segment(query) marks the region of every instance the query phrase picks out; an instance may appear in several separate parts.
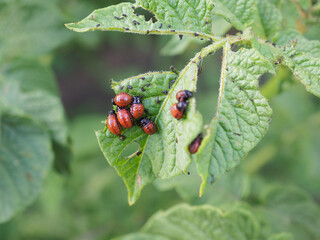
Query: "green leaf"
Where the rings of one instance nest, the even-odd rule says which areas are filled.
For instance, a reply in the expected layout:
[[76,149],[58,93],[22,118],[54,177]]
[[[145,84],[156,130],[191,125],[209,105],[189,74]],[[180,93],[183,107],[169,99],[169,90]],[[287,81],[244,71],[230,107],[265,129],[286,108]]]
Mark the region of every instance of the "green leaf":
[[320,225],[320,212],[319,207],[312,199],[310,195],[301,189],[285,186],[276,185],[265,189],[260,198],[261,206],[256,211],[264,226],[264,230],[267,234],[271,232],[274,233],[286,231],[291,233],[298,239],[316,239],[320,234],[320,230],[318,226]]
[[[288,42],[287,45],[281,48],[283,56],[283,64],[289,67],[295,76],[306,88],[306,90],[310,92],[319,97],[320,97],[320,41],[309,41],[301,36],[296,35],[297,37]],[[282,36],[279,41],[282,43],[286,42],[286,40],[290,37]],[[288,32],[291,38],[292,36],[292,32]]]
[[[0,81],[0,98],[7,106],[17,108],[31,115],[45,126],[48,130],[52,139],[53,148],[55,153],[55,160],[54,167],[60,172],[65,173],[69,173],[69,166],[71,159],[70,139],[63,108],[60,98],[57,91],[57,87],[51,71],[46,67],[36,61],[27,61],[23,59],[11,62],[3,66],[2,73],[5,81]],[[21,89],[21,85],[27,92]]]
[[20,113],[7,110],[0,104],[0,175],[1,179],[0,184],[0,223],[9,219],[15,214],[27,206],[34,200],[41,190],[44,179],[52,163],[53,157],[50,141],[47,131],[32,119],[25,115]]
[[194,32],[210,34],[211,32],[211,11],[213,7],[211,1],[212,0],[186,0],[182,1],[178,0],[168,1],[146,0],[137,0],[137,4],[142,7],[154,13],[156,17],[159,21],[171,26],[173,29],[177,30]]
[[227,20],[229,22],[236,28],[239,30],[243,30],[248,26],[249,26],[253,23],[254,19],[255,11],[256,13],[257,4],[256,0],[213,0],[213,3],[215,7],[213,9],[213,14],[221,16]]
[[256,11],[257,16],[254,24],[253,31],[259,35],[267,39],[269,39],[273,36],[280,30],[281,26],[282,18],[281,11],[278,9],[271,3],[267,0],[258,0],[258,4],[257,7],[258,11]]
[[252,240],[257,239],[259,231],[259,227],[255,219],[251,213],[243,209],[238,209],[227,212],[223,212],[219,209],[208,205],[193,207],[183,204],[174,207],[164,212],[158,212],[150,219],[142,229],[141,233],[131,234],[130,238],[125,236],[118,239],[138,239],[145,234],[157,237],[149,239],[164,239],[205,240],[212,239],[217,240],[221,239],[228,240],[244,240],[248,239]]
[[309,40],[307,39],[302,35],[298,32],[294,30],[286,30],[288,31],[281,32],[278,37],[276,41],[278,45],[283,46],[292,45],[294,42],[294,46],[297,51],[305,53],[313,57],[320,57],[320,41],[316,40]]
[[258,89],[258,78],[267,71],[273,72],[273,66],[256,51],[253,49],[241,49],[236,52],[232,52],[228,43],[224,49],[224,54],[222,66],[220,85],[220,89],[217,112],[208,129],[207,134],[202,143],[196,157],[196,162],[198,171],[203,181],[200,190],[201,196],[208,181],[212,182],[237,165],[260,140],[265,134],[268,128],[271,117],[272,111],[268,104],[267,100],[261,95]]
[[9,58],[16,56],[37,56],[46,53],[60,45],[68,40],[71,35],[60,26],[63,24],[63,17],[60,11],[54,3],[41,1],[38,1],[12,1],[0,7],[0,56],[2,55]]
[[[211,31],[211,17],[209,9],[210,9],[209,0],[198,0],[190,2],[188,1],[181,2],[181,4],[174,3],[171,5],[167,3],[163,3],[158,1],[150,1],[150,3],[138,1],[138,5],[130,3],[123,3],[96,10],[83,20],[77,23],[72,23],[66,24],[66,27],[77,32],[85,32],[95,30],[128,32],[142,34],[167,34],[171,35],[180,34],[192,35],[195,36],[195,32],[200,37],[210,39],[216,39],[210,35]],[[142,7],[149,9],[156,15],[158,21],[154,22],[151,19],[147,21],[144,15],[137,16],[134,12],[134,10],[140,3]]]
[[1,73],[8,79],[12,79],[19,80],[20,85],[22,89],[27,91],[42,90],[55,95],[59,95],[58,92],[58,88],[56,83],[54,74],[50,68],[44,64],[34,59],[30,58],[26,58],[24,59],[16,59],[13,61],[7,62],[1,66]]

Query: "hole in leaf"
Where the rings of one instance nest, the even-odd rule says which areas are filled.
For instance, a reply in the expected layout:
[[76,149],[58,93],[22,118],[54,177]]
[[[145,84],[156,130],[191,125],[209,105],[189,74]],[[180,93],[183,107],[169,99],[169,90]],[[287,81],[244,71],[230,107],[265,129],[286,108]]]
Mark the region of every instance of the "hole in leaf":
[[140,148],[140,146],[137,142],[133,142],[131,143],[127,146],[126,147],[121,154],[122,159],[123,158],[127,158],[131,156],[137,152]]
[[138,9],[137,7],[134,11],[135,14],[138,15],[142,15],[144,16],[146,21],[152,20],[153,23],[157,22],[157,20],[154,14],[140,7]]
[[209,124],[215,115],[216,113],[216,108],[218,100],[219,89],[220,79],[221,63],[222,55],[222,50],[217,50],[213,56],[209,56],[203,60],[202,64],[199,65],[199,68],[203,67],[202,71],[198,77],[197,90],[195,95],[197,102],[197,108],[201,113],[203,117],[203,121],[204,125]]

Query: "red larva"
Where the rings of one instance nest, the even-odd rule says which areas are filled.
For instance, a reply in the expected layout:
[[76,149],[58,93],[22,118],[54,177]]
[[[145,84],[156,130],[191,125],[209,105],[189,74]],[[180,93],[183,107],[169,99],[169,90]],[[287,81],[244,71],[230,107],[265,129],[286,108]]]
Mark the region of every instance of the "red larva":
[[139,97],[134,97],[133,103],[131,107],[130,108],[130,112],[132,116],[134,119],[138,119],[141,118],[144,112],[144,107],[142,103],[141,102],[141,98]]
[[193,154],[197,152],[201,144],[203,137],[201,132],[191,143],[188,147],[188,149],[191,155],[192,154]]
[[118,106],[123,108],[124,107],[128,106],[132,103],[133,99],[132,96],[124,92],[120,92],[122,93],[117,94],[114,99],[114,103]]
[[171,109],[171,113],[174,118],[178,119],[178,120],[182,118],[187,108],[188,104],[188,103],[184,101],[180,102],[179,102],[172,105]]
[[176,97],[176,98],[179,102],[184,101],[192,97],[193,95],[193,93],[187,90],[181,90],[177,92]]
[[157,128],[156,124],[152,121],[148,119],[144,118],[140,120],[140,124],[141,126],[143,131],[149,135],[150,135],[154,134],[157,130]]
[[172,105],[171,109],[171,113],[174,118],[178,119],[178,120],[182,118],[184,114],[184,111],[183,110],[179,110],[177,107],[177,103],[176,103]]
[[121,136],[121,126],[118,120],[114,111],[110,111],[108,116],[107,119],[107,126],[110,132],[114,134],[119,136],[120,134]]
[[118,107],[117,114],[117,118],[121,126],[125,128],[131,128],[133,125],[133,120],[131,115],[129,111],[125,109],[119,108]]

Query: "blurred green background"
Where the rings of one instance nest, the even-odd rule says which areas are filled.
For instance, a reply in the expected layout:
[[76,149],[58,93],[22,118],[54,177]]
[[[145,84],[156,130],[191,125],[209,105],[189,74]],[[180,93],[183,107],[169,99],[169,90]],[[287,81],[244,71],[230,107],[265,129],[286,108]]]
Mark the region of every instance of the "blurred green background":
[[[159,182],[146,187],[137,203],[129,208],[127,201],[127,192],[121,179],[105,160],[97,144],[94,131],[104,127],[102,123],[111,107],[112,92],[108,79],[120,80],[137,74],[155,70],[169,70],[171,64],[180,70],[187,62],[204,44],[194,42],[188,45],[184,53],[176,56],[166,56],[159,54],[167,52],[163,48],[172,38],[161,36],[145,36],[119,33],[93,32],[80,34],[71,32],[64,27],[63,23],[80,20],[95,9],[118,3],[118,1],[85,0],[53,0],[49,1],[21,0],[0,0],[0,42],[6,49],[1,58],[0,63],[6,63],[19,56],[36,58],[47,66],[51,66],[58,83],[73,143],[73,156],[70,175],[61,175],[52,170],[46,179],[45,185],[40,196],[32,205],[9,221],[0,225],[0,240],[17,240],[108,239],[139,230],[151,215],[160,209],[166,209],[178,203],[186,201],[192,204],[208,203],[220,206],[244,203],[251,207],[260,206],[259,194],[262,189],[272,186],[289,186],[304,192],[312,199],[313,212],[319,213],[320,193],[320,101],[304,89],[285,68],[279,68],[277,77],[264,75],[261,81],[263,94],[268,97],[274,112],[270,130],[258,146],[243,162],[239,167],[210,187],[204,197],[199,200],[197,193],[200,180],[193,166],[189,169],[192,175],[179,177],[171,181]],[[198,82],[197,105],[207,125],[214,115],[219,85],[221,51],[203,61],[203,71]],[[303,228],[300,239],[312,239],[319,234],[319,230]],[[320,39],[320,32],[312,29],[304,34],[312,39]],[[289,222],[281,231],[295,231]],[[306,219],[306,224],[311,221],[319,223],[320,219],[316,217]],[[34,9],[32,4],[38,4],[47,11]]]

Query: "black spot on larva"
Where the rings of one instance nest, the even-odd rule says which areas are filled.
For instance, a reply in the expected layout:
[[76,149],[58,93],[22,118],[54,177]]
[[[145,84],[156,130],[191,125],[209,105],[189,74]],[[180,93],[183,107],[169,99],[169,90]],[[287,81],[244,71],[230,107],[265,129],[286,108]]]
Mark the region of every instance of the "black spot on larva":
[[168,25],[168,28],[171,28],[171,25]]
[[148,87],[152,84],[150,83],[149,83],[144,86],[144,87]]
[[132,89],[132,86],[130,85],[127,86],[128,89]]
[[142,154],[141,153],[143,152],[139,151],[135,154],[138,156]]
[[275,46],[276,46],[276,43],[272,42],[272,45]]
[[125,86],[120,86],[120,90],[122,90],[124,87]]
[[187,172],[188,175],[190,175],[190,172]]
[[163,94],[167,95],[169,93],[166,91],[161,91]]
[[135,7],[133,6],[130,8],[135,9]]
[[252,103],[254,101],[251,97],[250,100]]
[[201,56],[199,56],[198,59],[201,60]]
[[240,85],[239,88],[242,92],[243,90],[241,86]]
[[119,139],[121,140],[125,140],[127,138],[123,135],[120,135]]
[[135,13],[136,16],[140,16],[140,14],[139,13]]
[[179,35],[179,39],[182,40],[183,36],[184,35]]
[[234,84],[234,81],[231,77],[230,79]]
[[212,39],[210,39],[210,42],[213,43],[215,41]]
[[194,33],[194,36],[199,36],[199,34],[198,33]]
[[178,143],[178,139],[177,138],[175,139],[176,143]]
[[203,38],[199,39],[202,40],[203,40]]
[[163,25],[164,24],[160,23],[159,28],[161,29]]
[[116,16],[113,17],[117,20],[120,20],[120,18]]
[[144,80],[145,80],[145,77],[142,77],[139,79]]
[[147,29],[146,34],[149,34],[149,30],[148,31]]
[[127,15],[126,14],[122,14],[123,17],[127,17]]
[[128,31],[129,29],[130,28],[126,28],[124,29]]
[[100,27],[101,25],[102,24],[97,24],[96,27]]
[[143,92],[147,91],[145,90],[143,86],[140,90]]
[[156,102],[158,105],[160,102],[160,101],[159,97],[157,97]]
[[124,18],[125,17],[120,17],[120,20],[123,20]]
[[171,32],[175,32],[175,30],[171,30]]
[[241,134],[240,133],[232,132],[236,135],[241,136]]
[[208,22],[207,20],[205,23],[206,25],[210,23]]
[[216,5],[212,4],[213,7],[216,7],[214,6]]

